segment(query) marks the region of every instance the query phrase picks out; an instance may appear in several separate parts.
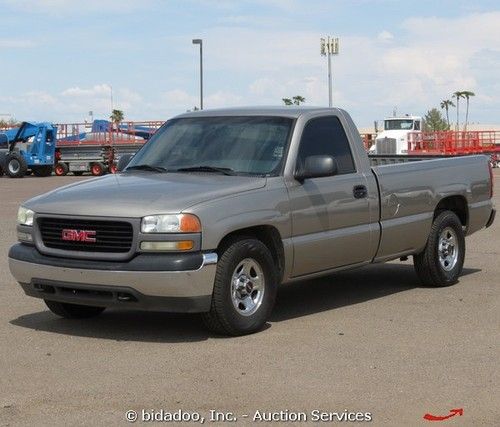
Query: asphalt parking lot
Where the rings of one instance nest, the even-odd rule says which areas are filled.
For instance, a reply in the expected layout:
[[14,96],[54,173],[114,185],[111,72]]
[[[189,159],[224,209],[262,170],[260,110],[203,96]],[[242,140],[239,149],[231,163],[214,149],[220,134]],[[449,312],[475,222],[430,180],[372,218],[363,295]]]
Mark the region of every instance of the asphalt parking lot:
[[[233,412],[242,424],[249,424],[255,411],[309,411],[316,409],[332,412],[372,412],[373,425],[414,426],[430,424],[422,418],[424,414],[447,415],[452,408],[463,408],[463,415],[445,421],[449,426],[500,426],[500,288],[500,219],[491,227],[468,238],[464,275],[456,286],[437,289],[420,287],[410,261],[371,266],[360,270],[339,273],[325,278],[286,286],[281,289],[272,320],[264,331],[254,335],[236,338],[224,338],[207,334],[196,316],[107,310],[101,317],[88,320],[63,320],[49,312],[41,300],[26,297],[8,272],[7,250],[15,241],[15,216],[19,203],[26,199],[64,184],[87,178],[68,177],[0,179],[0,415],[1,425],[126,425],[125,412],[129,410],[197,411],[208,417],[210,409]],[[495,171],[496,207],[500,207],[500,172]]]

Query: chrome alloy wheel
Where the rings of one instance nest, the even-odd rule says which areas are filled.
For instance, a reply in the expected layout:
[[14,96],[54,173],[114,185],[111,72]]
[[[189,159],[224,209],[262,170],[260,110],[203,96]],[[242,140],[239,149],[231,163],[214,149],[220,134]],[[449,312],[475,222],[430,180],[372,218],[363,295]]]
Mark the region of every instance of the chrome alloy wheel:
[[451,227],[446,227],[441,233],[439,237],[438,249],[439,257],[439,261],[442,268],[446,271],[450,271],[454,268],[457,263],[459,255],[459,249],[457,237],[455,232]]
[[258,262],[251,258],[245,258],[238,264],[233,273],[231,281],[231,297],[233,305],[239,314],[245,316],[249,316],[255,313],[261,305],[263,300],[265,289],[265,280],[262,268]]

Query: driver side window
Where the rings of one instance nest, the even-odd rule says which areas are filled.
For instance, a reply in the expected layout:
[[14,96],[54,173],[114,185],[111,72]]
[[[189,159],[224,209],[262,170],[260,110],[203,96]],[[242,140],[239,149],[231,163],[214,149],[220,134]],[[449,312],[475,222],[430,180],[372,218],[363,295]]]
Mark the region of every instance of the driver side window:
[[338,174],[344,174],[353,173],[356,171],[350,145],[342,125],[337,117],[333,116],[328,116],[310,120],[306,125],[303,131],[298,154],[298,163],[299,167],[304,165],[305,158],[315,155],[328,155],[332,156],[336,159],[338,167]]

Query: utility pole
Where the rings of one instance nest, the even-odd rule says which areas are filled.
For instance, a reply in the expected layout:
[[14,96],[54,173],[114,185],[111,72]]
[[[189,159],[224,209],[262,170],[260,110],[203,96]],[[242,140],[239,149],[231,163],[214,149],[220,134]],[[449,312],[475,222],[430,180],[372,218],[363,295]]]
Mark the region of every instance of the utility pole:
[[335,38],[328,36],[325,38],[320,38],[320,50],[322,56],[327,56],[328,62],[328,80],[329,102],[329,107],[333,107],[333,81],[332,74],[331,55],[339,55],[339,38]]
[[196,45],[196,44],[199,45],[200,59],[200,110],[203,110],[203,48],[202,50],[203,40],[201,39],[194,39],[193,38],[192,43]]
[[112,113],[114,108],[113,97],[113,89],[111,85],[109,85],[110,91],[110,95],[111,109],[111,113]]

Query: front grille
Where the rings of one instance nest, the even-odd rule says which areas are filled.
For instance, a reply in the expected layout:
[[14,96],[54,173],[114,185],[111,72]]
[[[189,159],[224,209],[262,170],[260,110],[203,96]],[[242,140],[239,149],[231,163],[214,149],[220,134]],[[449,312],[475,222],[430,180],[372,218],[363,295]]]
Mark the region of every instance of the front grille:
[[[38,218],[38,224],[43,242],[46,247],[51,248],[72,251],[97,252],[120,253],[125,253],[130,251],[133,240],[133,229],[130,223],[118,221],[86,220],[55,218]],[[94,231],[95,242],[87,242],[75,240],[63,240],[63,230],[74,230],[79,233],[82,231]]]
[[381,138],[376,140],[376,153],[379,154],[397,154],[396,143],[396,139],[392,138],[390,138],[384,137],[386,138]]

